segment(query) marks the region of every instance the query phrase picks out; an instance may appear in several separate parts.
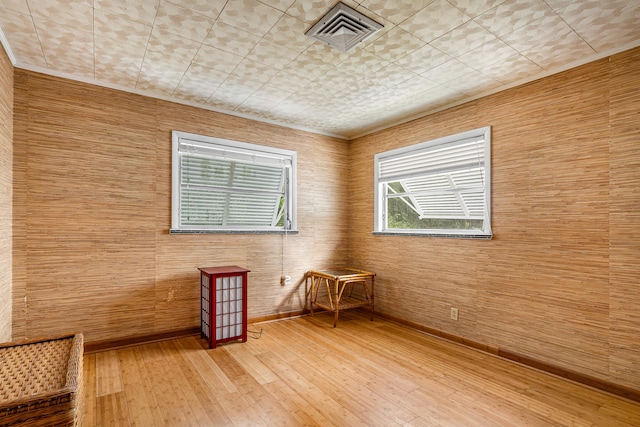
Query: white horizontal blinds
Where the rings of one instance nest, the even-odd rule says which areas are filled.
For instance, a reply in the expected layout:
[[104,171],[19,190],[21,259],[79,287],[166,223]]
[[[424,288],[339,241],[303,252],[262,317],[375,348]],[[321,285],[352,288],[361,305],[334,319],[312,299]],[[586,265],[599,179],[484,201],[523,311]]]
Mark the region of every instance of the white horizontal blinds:
[[236,149],[230,150],[190,143],[180,143],[180,163],[181,187],[180,212],[181,226],[196,227],[221,226],[258,226],[271,227],[275,226],[279,211],[283,206],[285,169],[292,164],[288,158]]
[[245,163],[259,164],[284,167],[291,166],[291,160],[290,156],[283,154],[278,154],[265,150],[264,151],[257,149],[255,145],[251,145],[251,148],[246,148],[238,147],[239,143],[231,144],[205,142],[186,138],[180,138],[178,148],[178,152],[205,156],[209,158],[213,158],[223,160],[233,160]]
[[420,218],[473,219],[484,219],[484,136],[479,136],[451,142],[420,147],[382,159],[379,163],[379,182],[397,182],[405,189],[404,193],[389,194],[389,198],[400,197],[417,211]]
[[419,209],[421,218],[483,219],[485,203],[484,190],[484,170],[476,168],[459,172],[443,173],[436,175],[413,178],[401,181],[407,193],[409,193]]
[[217,160],[185,153],[181,158],[181,197],[180,201],[181,225],[195,226],[222,225],[225,214],[226,194],[218,190],[227,186],[231,175],[231,162]]
[[275,218],[281,205],[280,201],[284,196],[283,182],[285,175],[285,169],[280,166],[270,166],[240,163],[236,162],[230,180],[228,200],[228,210],[225,225],[243,225],[276,226]]
[[379,163],[379,182],[386,182],[417,177],[479,168],[484,166],[484,136],[479,136],[474,138],[469,138],[459,141],[418,148],[418,149],[382,158]]
[[376,180],[375,230],[379,232],[410,233],[445,236],[491,237],[490,218],[490,126],[377,154],[374,159]]
[[462,200],[463,206],[465,209],[465,217],[473,219],[486,219],[486,206],[485,187],[486,179],[485,175],[484,158],[482,167],[478,169],[472,169],[467,171],[463,171],[451,174],[453,188]]

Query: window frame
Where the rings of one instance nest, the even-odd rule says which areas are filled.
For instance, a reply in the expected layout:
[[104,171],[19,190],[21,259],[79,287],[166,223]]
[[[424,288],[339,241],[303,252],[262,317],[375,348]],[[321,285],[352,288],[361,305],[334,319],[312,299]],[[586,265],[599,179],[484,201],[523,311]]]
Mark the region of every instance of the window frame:
[[[491,239],[493,235],[491,227],[491,125],[476,129],[379,153],[374,155],[374,235],[403,235],[422,236]],[[387,189],[387,184],[399,182],[400,178],[381,178],[380,165],[386,161],[407,158],[411,155],[417,155],[435,151],[434,147],[449,145],[453,146],[474,138],[483,140],[483,157],[482,168],[484,205],[483,218],[483,227],[471,229],[437,228],[418,229],[388,228],[387,215],[388,206]],[[441,172],[432,172],[430,173],[417,173],[416,177],[437,177]],[[458,189],[452,188],[449,193],[455,194]],[[460,219],[453,216],[445,219]]]
[[[172,130],[172,172],[171,227],[169,231],[172,234],[203,234],[214,233],[239,234],[273,234],[297,233],[297,152],[273,147],[174,130]],[[182,178],[181,161],[183,155],[188,152],[183,148],[188,145],[193,146],[195,150],[199,150],[198,156],[207,157],[203,152],[224,153],[224,157],[211,155],[211,159],[227,161],[232,159],[241,163],[258,164],[265,162],[272,162],[276,164],[283,164],[284,182],[283,196],[284,200],[284,217],[283,226],[269,226],[253,224],[245,225],[220,225],[198,226],[182,224],[181,217]],[[229,194],[235,194],[239,191],[229,191]],[[228,210],[223,215],[228,216]],[[226,158],[227,153],[231,158]]]

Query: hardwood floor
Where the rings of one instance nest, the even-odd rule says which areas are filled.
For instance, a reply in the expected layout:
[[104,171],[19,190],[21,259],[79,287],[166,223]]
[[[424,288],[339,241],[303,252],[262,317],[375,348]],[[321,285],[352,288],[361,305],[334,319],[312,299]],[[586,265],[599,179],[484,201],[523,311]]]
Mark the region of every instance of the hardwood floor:
[[369,321],[365,312],[341,312],[338,328],[333,329],[331,313],[321,313],[314,316],[250,325],[250,330],[262,330],[262,337],[243,343],[230,343],[209,351],[198,337],[190,337],[85,355],[84,365],[85,391],[84,426],[457,426],[640,426],[640,404],[604,393],[418,332],[384,320]]

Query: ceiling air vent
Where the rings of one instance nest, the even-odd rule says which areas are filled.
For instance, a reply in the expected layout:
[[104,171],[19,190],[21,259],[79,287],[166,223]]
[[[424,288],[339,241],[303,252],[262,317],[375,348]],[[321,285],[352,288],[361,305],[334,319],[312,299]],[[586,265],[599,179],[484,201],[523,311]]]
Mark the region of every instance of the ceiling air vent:
[[305,33],[308,36],[314,38],[328,45],[344,52],[346,52],[359,43],[363,41],[382,28],[383,26],[342,3],[338,3],[317,23]]

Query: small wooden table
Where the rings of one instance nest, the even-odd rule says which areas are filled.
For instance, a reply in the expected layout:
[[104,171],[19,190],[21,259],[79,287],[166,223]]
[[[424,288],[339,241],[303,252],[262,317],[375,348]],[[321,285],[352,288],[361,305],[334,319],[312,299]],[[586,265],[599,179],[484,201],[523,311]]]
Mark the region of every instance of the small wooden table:
[[[375,273],[359,270],[347,268],[340,269],[318,270],[311,270],[307,272],[305,280],[310,280],[310,312],[313,316],[314,305],[334,313],[334,327],[336,327],[340,310],[366,306],[370,306],[371,314],[371,320],[373,320],[374,310],[374,281]],[[353,293],[355,285],[361,286],[360,292]],[[321,288],[325,291],[320,292]]]

